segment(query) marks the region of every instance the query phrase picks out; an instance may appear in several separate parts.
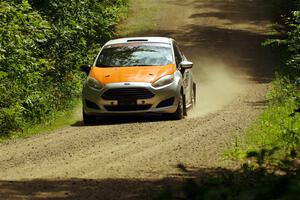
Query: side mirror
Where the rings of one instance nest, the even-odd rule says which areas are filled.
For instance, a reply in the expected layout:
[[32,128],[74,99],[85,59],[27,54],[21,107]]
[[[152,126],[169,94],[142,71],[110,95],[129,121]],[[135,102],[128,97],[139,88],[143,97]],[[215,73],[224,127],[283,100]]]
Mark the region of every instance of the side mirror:
[[91,69],[91,65],[90,65],[84,64],[86,65],[81,65],[80,67],[80,71],[85,72],[88,76],[89,74]]
[[189,61],[182,61],[180,64],[181,69],[185,70],[186,69],[191,69],[193,67],[193,63]]

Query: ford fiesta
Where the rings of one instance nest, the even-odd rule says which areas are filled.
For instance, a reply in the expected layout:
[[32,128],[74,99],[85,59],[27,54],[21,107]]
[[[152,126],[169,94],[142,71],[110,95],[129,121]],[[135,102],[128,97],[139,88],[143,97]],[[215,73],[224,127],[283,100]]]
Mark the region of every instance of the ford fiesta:
[[171,38],[153,37],[146,37],[142,38],[125,38],[108,41],[103,47],[97,57],[93,65],[84,65],[80,67],[88,76],[84,84],[83,93],[83,119],[85,124],[94,123],[97,116],[145,113],[159,113],[167,115],[175,119],[182,119],[187,113],[187,109],[193,107],[196,102],[196,86],[194,82],[191,69],[194,63],[188,61],[178,47],[175,41]]

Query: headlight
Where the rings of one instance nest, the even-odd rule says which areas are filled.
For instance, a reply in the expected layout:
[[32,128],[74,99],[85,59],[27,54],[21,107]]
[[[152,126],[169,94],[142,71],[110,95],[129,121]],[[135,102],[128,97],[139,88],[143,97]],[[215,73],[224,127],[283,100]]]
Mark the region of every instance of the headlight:
[[151,85],[154,87],[159,87],[167,85],[173,82],[174,80],[174,75],[167,75],[163,77],[158,80]]
[[90,77],[88,77],[87,80],[87,85],[90,87],[97,89],[101,89],[103,87],[101,83],[94,78]]

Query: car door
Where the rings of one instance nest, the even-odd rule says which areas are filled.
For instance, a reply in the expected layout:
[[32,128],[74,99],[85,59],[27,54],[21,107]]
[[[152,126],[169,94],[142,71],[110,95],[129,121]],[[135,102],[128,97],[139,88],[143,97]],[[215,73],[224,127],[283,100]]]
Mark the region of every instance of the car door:
[[180,67],[180,63],[184,60],[186,60],[185,56],[183,54],[180,50],[176,42],[173,42],[173,46],[174,50],[175,60],[177,68],[177,69],[181,71],[183,79],[183,87],[184,93],[186,97],[186,105],[190,105],[192,102],[191,103],[192,88],[191,79],[192,79],[191,75],[191,71],[190,69],[186,70],[182,70]]

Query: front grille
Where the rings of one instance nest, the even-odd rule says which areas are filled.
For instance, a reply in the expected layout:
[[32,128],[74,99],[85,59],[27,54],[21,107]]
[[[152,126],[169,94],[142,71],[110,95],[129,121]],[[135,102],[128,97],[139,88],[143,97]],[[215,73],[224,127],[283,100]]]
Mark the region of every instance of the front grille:
[[106,91],[102,96],[103,99],[108,100],[120,100],[125,98],[132,99],[146,99],[153,98],[154,96],[154,94],[152,92],[145,88],[118,88],[116,89],[111,89]]
[[139,111],[146,110],[150,109],[152,105],[129,105],[131,106],[127,105],[120,105],[116,106],[105,106],[105,110],[106,109],[109,111]]

